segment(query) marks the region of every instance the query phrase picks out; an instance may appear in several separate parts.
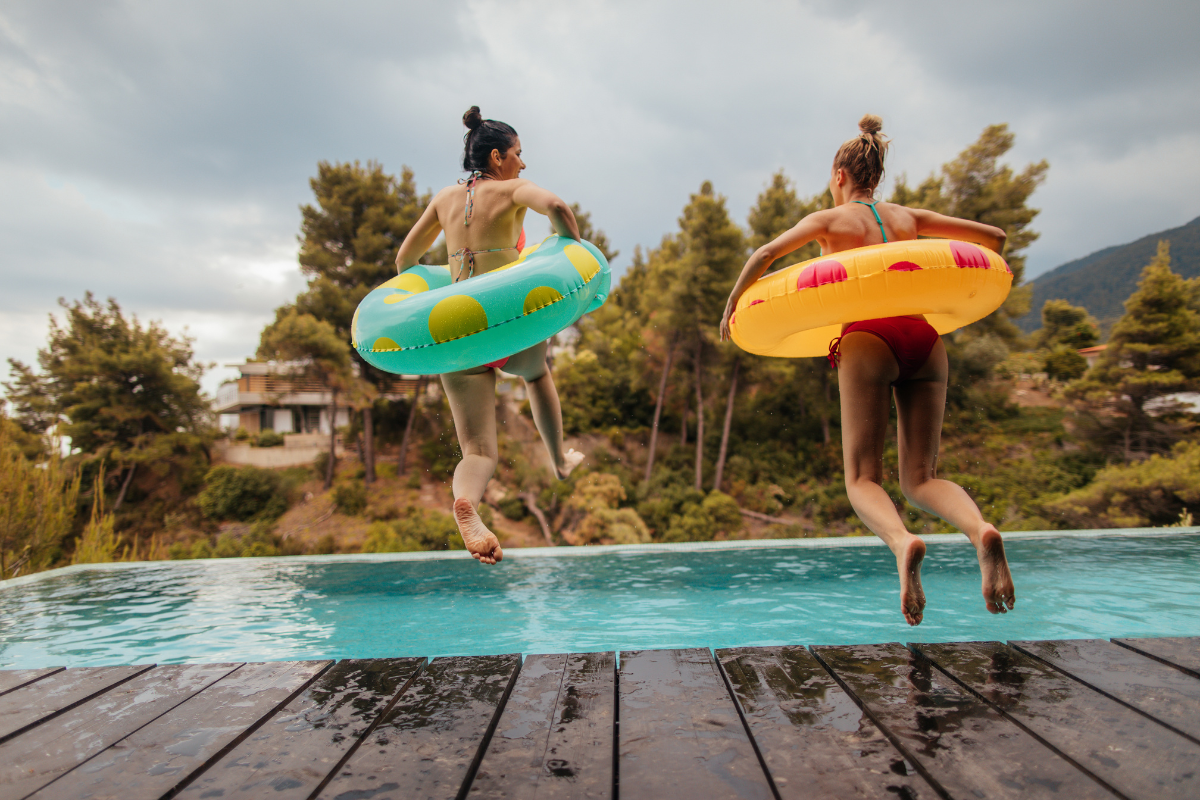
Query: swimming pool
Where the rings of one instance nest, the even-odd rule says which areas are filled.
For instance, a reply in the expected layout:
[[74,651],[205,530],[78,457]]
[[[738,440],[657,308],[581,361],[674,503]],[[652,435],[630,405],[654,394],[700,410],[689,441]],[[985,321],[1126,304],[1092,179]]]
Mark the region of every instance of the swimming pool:
[[497,568],[483,568],[462,553],[212,560],[71,568],[0,585],[0,668],[121,664],[469,654],[572,652],[661,648],[1181,635],[1200,635],[1200,535],[1186,534],[1040,538],[1009,535],[1007,548],[1019,595],[1015,613],[990,616],[983,607],[973,549],[960,537],[932,536],[922,575],[929,603],[922,626],[909,629],[899,613],[894,558],[875,539],[756,542],[729,549],[701,546],[511,550]]

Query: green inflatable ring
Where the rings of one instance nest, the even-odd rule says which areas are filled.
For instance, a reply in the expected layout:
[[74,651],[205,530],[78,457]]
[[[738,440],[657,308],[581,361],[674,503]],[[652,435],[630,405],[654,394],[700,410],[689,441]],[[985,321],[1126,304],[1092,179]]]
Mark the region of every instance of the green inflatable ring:
[[400,374],[441,374],[496,362],[550,338],[605,302],[611,286],[610,266],[601,251],[589,242],[552,235],[538,244],[525,248],[515,262],[454,284],[447,266],[416,265],[371,291],[358,306],[351,326],[352,344],[367,362],[384,371]]

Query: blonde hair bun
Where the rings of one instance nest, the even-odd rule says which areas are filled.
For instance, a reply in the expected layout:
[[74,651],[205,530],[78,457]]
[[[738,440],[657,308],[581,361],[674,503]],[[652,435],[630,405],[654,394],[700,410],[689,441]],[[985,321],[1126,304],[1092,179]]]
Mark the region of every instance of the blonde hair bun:
[[875,134],[881,131],[883,126],[881,117],[871,114],[865,114],[859,122],[858,126],[861,132],[870,135]]

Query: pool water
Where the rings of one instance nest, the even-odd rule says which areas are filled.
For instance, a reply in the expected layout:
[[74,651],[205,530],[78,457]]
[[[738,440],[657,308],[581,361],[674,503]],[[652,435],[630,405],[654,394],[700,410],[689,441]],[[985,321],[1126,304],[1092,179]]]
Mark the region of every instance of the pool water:
[[1186,635],[1200,635],[1200,535],[1009,540],[1008,552],[1018,592],[1015,612],[993,617],[983,607],[974,550],[964,541],[930,544],[922,574],[928,602],[923,625],[910,629],[900,616],[894,558],[883,546],[817,547],[790,545],[721,550],[608,551],[593,555],[509,552],[497,568],[486,568],[467,558],[362,558],[240,559],[153,563],[70,570],[0,586],[0,667],[309,659],[814,644]]

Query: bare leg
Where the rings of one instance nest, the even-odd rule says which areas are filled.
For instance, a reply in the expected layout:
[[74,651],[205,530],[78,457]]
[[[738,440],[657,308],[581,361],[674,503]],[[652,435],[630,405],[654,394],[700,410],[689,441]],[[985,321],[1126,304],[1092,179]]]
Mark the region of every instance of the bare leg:
[[497,538],[483,523],[476,510],[498,461],[495,402],[495,373],[490,367],[477,371],[466,371],[441,375],[450,404],[456,431],[464,457],[456,467],[453,478],[454,516],[467,549],[480,563],[493,564],[502,559],[502,551]]
[[542,342],[512,356],[504,367],[505,371],[522,377],[525,381],[535,424],[550,456],[555,474],[560,480],[565,479],[584,458],[583,454],[573,450],[564,451],[561,407],[555,384],[546,363],[546,343]]
[[898,366],[888,347],[879,338],[864,332],[852,332],[841,340],[842,363],[838,374],[841,398],[844,462],[847,493],[854,510],[867,526],[886,543],[895,556],[900,580],[901,610],[909,625],[918,625],[922,621],[925,598],[920,579],[920,568],[926,549],[923,541],[906,529],[891,499],[881,485],[883,474],[882,458],[890,404],[890,383],[898,375]]
[[999,531],[984,519],[975,503],[963,489],[953,482],[936,478],[936,466],[944,412],[948,369],[944,345],[939,340],[927,362],[912,379],[896,386],[895,394],[899,420],[898,432],[901,488],[912,504],[943,519],[963,531],[975,546],[982,576],[982,591],[987,609],[992,613],[1005,613],[1015,605],[1015,593]]

